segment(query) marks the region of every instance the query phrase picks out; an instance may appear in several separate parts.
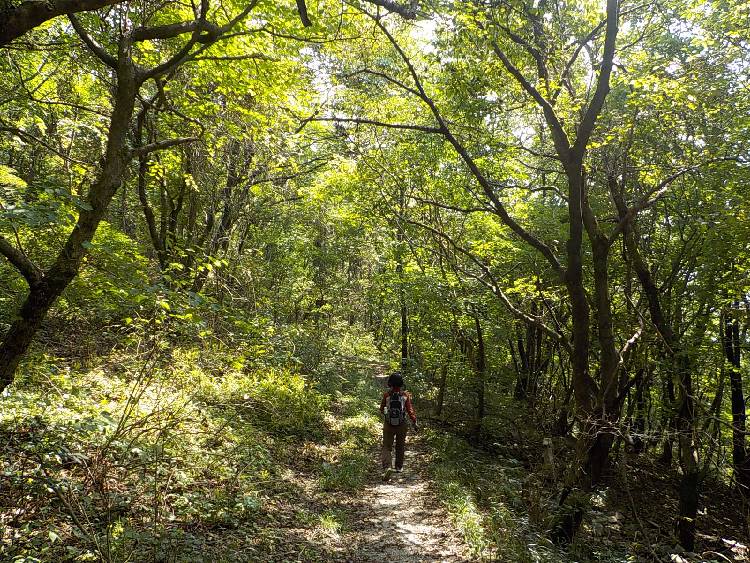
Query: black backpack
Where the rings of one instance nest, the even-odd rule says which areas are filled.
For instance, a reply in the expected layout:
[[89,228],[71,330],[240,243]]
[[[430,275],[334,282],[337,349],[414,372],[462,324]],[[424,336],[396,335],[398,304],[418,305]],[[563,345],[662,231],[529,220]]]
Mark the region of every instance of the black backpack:
[[404,422],[405,418],[405,396],[400,392],[392,392],[389,397],[386,419],[391,426],[398,426]]

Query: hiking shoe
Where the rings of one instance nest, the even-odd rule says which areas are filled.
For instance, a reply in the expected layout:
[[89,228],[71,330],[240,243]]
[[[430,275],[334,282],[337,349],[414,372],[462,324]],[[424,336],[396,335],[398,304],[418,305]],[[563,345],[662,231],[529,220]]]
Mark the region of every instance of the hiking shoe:
[[389,468],[385,470],[382,477],[383,481],[388,481],[390,478],[392,474],[393,470],[390,468]]
[[401,473],[403,470],[403,468],[395,468],[395,470],[397,473]]

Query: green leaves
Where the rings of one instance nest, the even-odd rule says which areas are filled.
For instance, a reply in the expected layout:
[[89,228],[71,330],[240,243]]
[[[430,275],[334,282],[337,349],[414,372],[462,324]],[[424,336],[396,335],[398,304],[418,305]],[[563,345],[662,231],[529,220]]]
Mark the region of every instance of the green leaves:
[[[6,190],[6,194],[11,194],[19,192],[27,187],[27,183],[15,174],[18,174],[14,169],[4,165],[0,165],[0,189]],[[8,198],[8,195],[4,196]]]

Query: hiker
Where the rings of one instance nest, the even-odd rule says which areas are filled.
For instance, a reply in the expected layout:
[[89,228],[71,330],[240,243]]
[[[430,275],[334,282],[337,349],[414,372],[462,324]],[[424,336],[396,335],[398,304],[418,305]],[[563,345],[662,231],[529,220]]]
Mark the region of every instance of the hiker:
[[407,429],[406,414],[410,418],[415,431],[418,430],[417,419],[412,403],[410,393],[402,390],[403,384],[403,378],[400,372],[394,372],[388,379],[389,390],[385,392],[381,401],[380,410],[385,416],[383,428],[383,441],[381,453],[381,461],[384,472],[383,479],[388,480],[392,473],[392,450],[394,437],[396,442],[396,451],[395,468],[396,472],[401,472],[403,467]]

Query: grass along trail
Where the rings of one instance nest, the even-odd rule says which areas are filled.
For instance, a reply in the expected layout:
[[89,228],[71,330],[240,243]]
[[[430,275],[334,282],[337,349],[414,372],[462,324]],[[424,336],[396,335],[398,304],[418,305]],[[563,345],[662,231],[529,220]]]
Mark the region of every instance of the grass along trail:
[[[558,503],[551,472],[541,464],[541,438],[529,423],[523,437],[514,433],[524,420],[524,411],[510,400],[484,420],[489,439],[479,449],[447,425],[424,425],[420,433],[408,436],[405,469],[382,482],[379,457],[383,421],[378,412],[385,369],[374,357],[337,357],[327,372],[305,375],[284,369],[247,370],[226,351],[167,347],[145,370],[140,355],[118,351],[84,366],[53,367],[58,360],[41,359],[33,372],[0,402],[0,561],[52,561],[272,563],[509,561],[531,563],[651,561],[654,551],[666,562],[674,553],[667,526],[661,519],[665,504],[675,503],[676,476],[648,466],[650,461],[625,457],[620,464],[631,464],[634,477],[622,484],[614,474],[610,485],[596,492],[575,542],[565,547],[551,543]],[[727,511],[733,492],[727,489],[723,497],[706,498],[701,528],[713,533],[705,553],[713,554],[728,545],[739,561],[747,561],[740,520]],[[412,382],[421,421],[428,418],[418,380]],[[630,491],[642,491],[638,514],[631,510]],[[644,529],[660,543],[631,540]]]

